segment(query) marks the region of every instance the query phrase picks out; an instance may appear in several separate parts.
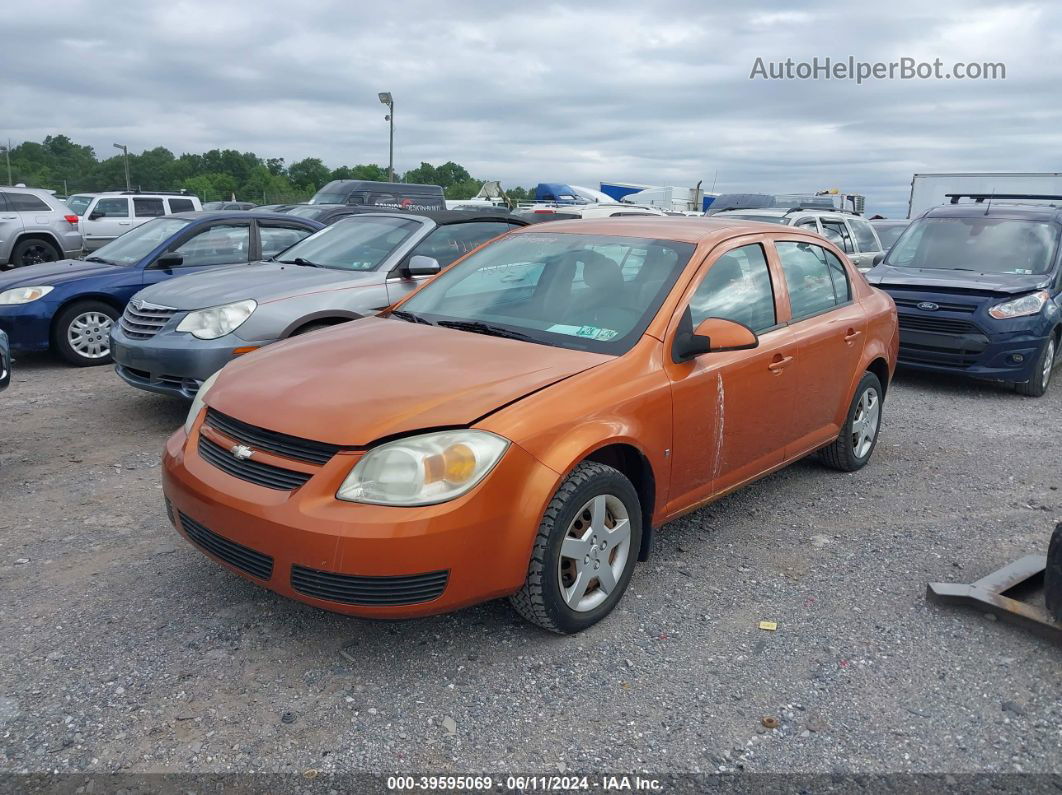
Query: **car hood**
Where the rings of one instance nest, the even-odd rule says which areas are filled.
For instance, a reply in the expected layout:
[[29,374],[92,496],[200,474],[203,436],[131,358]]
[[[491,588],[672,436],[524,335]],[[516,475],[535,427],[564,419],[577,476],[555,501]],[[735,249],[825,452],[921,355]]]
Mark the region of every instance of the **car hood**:
[[927,292],[940,291],[985,291],[1002,294],[1013,294],[1029,292],[1046,286],[1050,281],[1050,275],[1000,274],[991,274],[962,271],[903,268],[881,265],[866,273],[868,281],[877,287],[886,288],[891,286],[924,288]]
[[148,287],[137,294],[140,298],[153,304],[184,310],[199,309],[249,299],[263,303],[345,284],[355,280],[379,277],[375,272],[351,272],[271,262],[261,262],[212,268],[203,272],[178,277]]
[[385,437],[428,429],[466,426],[524,396],[607,361],[613,357],[384,318],[369,317],[269,346],[227,365],[205,399],[210,406],[237,419],[281,433],[351,447],[362,447]]
[[83,260],[69,259],[20,267],[0,275],[0,291],[18,287],[33,286],[54,286],[81,278],[119,273],[127,268],[96,262],[87,262]]

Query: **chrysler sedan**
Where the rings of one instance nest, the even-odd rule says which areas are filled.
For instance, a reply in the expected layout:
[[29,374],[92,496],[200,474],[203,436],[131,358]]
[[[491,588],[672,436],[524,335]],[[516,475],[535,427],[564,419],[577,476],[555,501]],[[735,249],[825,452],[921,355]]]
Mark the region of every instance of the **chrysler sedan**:
[[276,592],[322,608],[367,617],[400,618],[446,611],[505,596],[523,617],[555,633],[573,633],[593,625],[616,607],[637,563],[648,558],[657,527],[813,452],[828,466],[848,473],[867,465],[875,448],[899,341],[893,300],[870,285],[832,243],[800,229],[752,222],[647,217],[559,222],[515,231],[462,258],[388,312],[273,346],[228,365],[200,388],[184,426],[166,442],[162,481],[170,518],[184,538],[230,570]]

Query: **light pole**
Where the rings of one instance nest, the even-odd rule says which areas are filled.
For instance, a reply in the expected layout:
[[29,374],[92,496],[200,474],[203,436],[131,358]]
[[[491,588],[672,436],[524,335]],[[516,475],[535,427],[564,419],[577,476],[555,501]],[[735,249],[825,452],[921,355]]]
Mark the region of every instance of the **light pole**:
[[7,144],[4,148],[7,168],[8,181],[7,182],[8,186],[13,185],[12,178],[12,173],[10,157],[11,142],[9,138]]
[[112,145],[117,149],[123,151],[124,157],[126,188],[127,191],[131,191],[131,186],[128,156],[128,149],[126,145],[115,143]]
[[378,96],[381,103],[389,107],[389,112],[385,119],[390,122],[389,141],[389,159],[388,176],[389,182],[394,182],[394,101],[391,92],[380,92]]

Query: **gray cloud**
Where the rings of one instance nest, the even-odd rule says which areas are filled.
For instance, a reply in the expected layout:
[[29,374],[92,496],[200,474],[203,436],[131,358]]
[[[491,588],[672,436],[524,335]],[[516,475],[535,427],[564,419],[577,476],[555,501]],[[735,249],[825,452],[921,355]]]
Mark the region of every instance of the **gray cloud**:
[[[330,165],[386,161],[386,123],[375,93],[388,89],[396,95],[396,166],[402,171],[420,163],[456,160],[478,176],[520,185],[556,179],[594,186],[601,179],[683,185],[702,180],[720,190],[801,190],[836,187],[867,193],[872,209],[902,216],[912,172],[960,170],[1059,170],[1058,51],[1061,13],[1048,2],[1023,4],[893,2],[877,8],[821,1],[803,4],[741,3],[728,8],[697,2],[592,2],[575,5],[410,2],[387,4],[308,2],[301,5],[230,0],[223,2],[8,2],[0,52],[0,135],[28,141],[61,132],[106,154],[116,139],[136,150],[162,144],[179,153],[222,147],[294,160],[317,155]],[[750,81],[754,60],[848,58],[870,61],[912,58],[1006,63],[1006,81]]]

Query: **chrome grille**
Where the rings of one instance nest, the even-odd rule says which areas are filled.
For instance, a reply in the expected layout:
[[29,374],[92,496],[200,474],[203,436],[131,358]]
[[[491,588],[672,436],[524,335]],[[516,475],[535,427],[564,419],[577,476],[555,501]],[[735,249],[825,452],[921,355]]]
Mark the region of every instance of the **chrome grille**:
[[174,308],[159,306],[135,300],[127,305],[120,321],[120,327],[130,338],[143,340],[152,338],[162,329],[178,310]]

